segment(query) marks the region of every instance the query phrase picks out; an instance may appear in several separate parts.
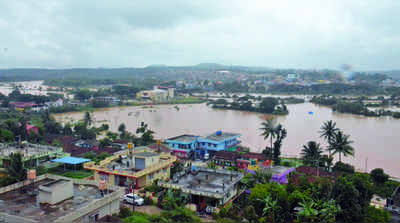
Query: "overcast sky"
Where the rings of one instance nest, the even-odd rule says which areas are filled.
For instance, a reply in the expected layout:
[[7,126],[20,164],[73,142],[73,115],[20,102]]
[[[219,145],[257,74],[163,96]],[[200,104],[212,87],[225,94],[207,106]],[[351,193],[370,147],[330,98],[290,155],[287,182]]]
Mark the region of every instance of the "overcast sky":
[[92,1],[72,0],[58,1],[52,0],[12,1],[0,0],[0,68],[27,67],[67,68],[74,67],[141,67],[153,64],[180,65],[189,65],[207,62],[238,65],[262,66],[284,68],[340,68],[340,64],[351,64],[356,70],[379,69],[400,69],[400,0],[314,0],[273,0],[247,1],[239,0],[162,0]]

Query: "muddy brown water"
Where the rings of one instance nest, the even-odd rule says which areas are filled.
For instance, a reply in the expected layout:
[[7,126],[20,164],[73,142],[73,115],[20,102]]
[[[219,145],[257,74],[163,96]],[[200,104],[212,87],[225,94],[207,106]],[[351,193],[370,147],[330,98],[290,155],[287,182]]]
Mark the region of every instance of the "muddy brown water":
[[[276,117],[277,122],[282,123],[287,130],[288,135],[283,144],[282,155],[298,156],[302,147],[307,141],[314,140],[325,146],[324,142],[320,137],[318,132],[324,121],[332,119],[337,122],[337,126],[343,130],[346,134],[350,134],[355,146],[355,157],[343,157],[343,161],[352,163],[357,169],[369,171],[374,168],[380,167],[393,176],[400,177],[400,153],[399,149],[400,131],[400,120],[384,117],[364,117],[355,115],[332,112],[330,108],[319,106],[309,103],[288,105],[289,115]],[[191,105],[159,105],[151,107],[114,107],[95,111],[92,116],[97,126],[103,123],[108,123],[112,131],[117,131],[119,124],[124,123],[129,131],[134,132],[142,121],[148,124],[155,133],[156,138],[164,139],[182,134],[192,134],[205,135],[219,130],[238,133],[242,134],[241,139],[243,144],[250,147],[252,151],[259,152],[268,144],[260,134],[260,122],[272,116],[249,112],[213,109],[203,104],[195,104]],[[83,112],[56,114],[56,119],[62,121],[78,120],[83,118]],[[309,114],[311,110],[313,114]]]

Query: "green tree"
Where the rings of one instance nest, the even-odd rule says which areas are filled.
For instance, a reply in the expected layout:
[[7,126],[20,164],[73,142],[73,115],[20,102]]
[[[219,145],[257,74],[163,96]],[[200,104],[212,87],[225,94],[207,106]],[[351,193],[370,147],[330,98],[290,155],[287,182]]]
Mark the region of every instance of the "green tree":
[[273,199],[269,196],[268,196],[262,200],[259,201],[262,201],[265,205],[265,206],[263,210],[263,214],[262,215],[267,217],[269,221],[274,222],[280,221],[281,220],[279,214],[279,212],[281,208],[282,207],[278,206],[278,201],[276,200],[271,200]]
[[272,113],[274,112],[276,105],[280,104],[279,103],[278,99],[271,97],[265,97],[267,98],[263,98],[259,106],[259,110],[262,112],[271,114]]
[[[336,126],[336,122],[334,122],[331,120],[324,122],[323,126],[322,126],[320,131],[321,137],[322,137],[327,140],[328,144],[329,145],[331,145],[332,140],[334,137],[334,136],[339,130]],[[330,157],[331,155],[331,147],[329,146],[327,148],[329,155]]]
[[316,207],[316,203],[312,200],[303,200],[303,202],[299,203],[300,207],[300,211],[297,214],[297,218],[299,222],[313,222],[317,221],[318,212],[319,211],[315,209]]
[[269,119],[264,122],[261,123],[262,127],[259,129],[262,131],[261,136],[264,136],[264,140],[268,140],[266,139],[270,138],[270,145],[269,150],[272,150],[268,153],[272,156],[273,140],[276,136],[277,132],[277,126],[274,120],[275,119]]
[[287,132],[285,128],[280,124],[277,126],[276,133],[276,139],[274,143],[273,150],[273,160],[275,164],[276,165],[280,165],[280,159],[281,149],[283,141],[286,137],[287,136]]
[[26,169],[23,164],[22,157],[21,153],[17,153],[19,152],[15,153],[11,153],[9,156],[10,161],[10,165],[6,168],[7,170],[7,172],[10,177],[18,182],[22,181],[26,179]]
[[337,131],[339,132],[335,133],[330,147],[333,152],[332,154],[334,155],[337,153],[339,153],[339,162],[341,162],[341,155],[343,154],[345,157],[350,155],[353,156],[354,156],[354,148],[350,145],[354,142],[350,140],[349,139],[350,135],[346,135],[341,131]]
[[382,184],[389,180],[389,175],[385,174],[383,169],[381,168],[375,168],[377,169],[373,169],[370,173],[370,175],[372,179],[375,183],[379,183]]
[[124,123],[121,123],[118,128],[119,133],[120,131],[120,136],[123,136],[121,137],[125,136],[126,132],[126,127]]
[[341,209],[339,205],[337,205],[335,200],[332,199],[322,204],[322,208],[319,212],[320,216],[319,215],[319,220],[322,222],[336,222],[336,217],[341,211]]
[[85,125],[90,126],[91,126],[92,122],[92,119],[90,113],[87,111],[86,111],[84,116],[84,120],[83,120],[85,124]]
[[14,135],[12,132],[6,129],[1,129],[0,132],[0,142],[13,142],[15,140]]
[[319,162],[319,160],[323,151],[322,150],[319,143],[318,143],[314,141],[310,141],[306,144],[308,145],[303,145],[303,148],[301,153],[304,163],[311,166],[318,167],[317,165]]
[[63,134],[67,136],[73,135],[71,134],[73,133],[71,124],[68,122],[67,124],[66,122],[63,128]]

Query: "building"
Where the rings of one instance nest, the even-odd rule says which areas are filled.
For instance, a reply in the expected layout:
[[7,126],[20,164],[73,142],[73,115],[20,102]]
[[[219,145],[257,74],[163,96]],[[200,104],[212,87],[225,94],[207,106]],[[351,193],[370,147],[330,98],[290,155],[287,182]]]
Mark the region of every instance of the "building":
[[218,205],[223,205],[232,199],[235,195],[239,194],[238,184],[243,177],[243,173],[234,171],[210,169],[206,168],[197,168],[194,166],[190,168],[184,170],[186,171],[175,174],[174,179],[168,181],[161,181],[157,184],[163,188],[180,189],[184,193],[191,196],[191,200],[197,207],[197,211],[201,211],[205,210],[207,206],[211,206],[215,207]]
[[214,156],[217,151],[236,151],[236,146],[241,143],[238,139],[241,135],[236,133],[232,133],[226,132],[218,131],[204,137],[186,134],[170,138],[166,140],[166,141],[173,152],[180,158],[189,158],[193,156],[193,158],[205,158]]
[[32,167],[36,167],[44,164],[49,161],[53,159],[69,156],[69,154],[63,152],[63,148],[59,147],[50,146],[35,144],[27,143],[23,143],[20,145],[16,143],[12,144],[0,144],[0,167],[5,168],[10,165],[11,161],[9,157],[12,153],[22,153],[22,159],[25,165]]
[[170,175],[170,166],[176,159],[176,157],[164,152],[158,153],[147,147],[136,147],[133,152],[126,150],[120,153],[110,157],[100,162],[98,165],[93,162],[87,163],[84,166],[85,169],[96,171],[94,175],[96,181],[105,180],[109,185],[124,186],[130,186],[137,189],[151,184],[154,179],[168,179]]
[[171,87],[158,86],[154,86],[154,89],[152,90],[147,90],[141,91],[136,94],[136,98],[138,99],[142,99],[151,100],[154,102],[165,102],[169,101],[175,97],[174,92],[175,89]]
[[195,156],[198,157],[203,157],[205,156],[203,155],[208,153],[211,158],[217,151],[225,150],[228,151],[236,151],[236,146],[241,142],[237,139],[242,135],[235,133],[233,133],[218,131],[205,137],[200,137],[198,140],[198,145],[195,151]]
[[58,100],[51,102],[45,102],[45,105],[49,107],[59,107],[64,105],[63,100],[64,99],[59,98]]
[[34,180],[28,180],[11,185],[0,189],[0,215],[4,222],[39,222],[43,223],[48,222],[94,222],[105,216],[114,214],[119,212],[120,204],[120,198],[123,194],[123,189],[118,187],[109,186],[104,190],[100,190],[98,182],[65,178],[60,176],[46,174],[38,177]]
[[229,151],[218,151],[213,158],[213,163],[218,166],[225,167],[237,167],[241,169],[246,169],[251,165],[257,165],[261,164],[261,162],[266,160],[264,156],[260,153],[246,152],[242,153]]
[[96,103],[97,101],[97,103],[112,104],[118,104],[121,100],[119,98],[115,97],[107,96],[108,97],[104,96],[105,97],[101,96],[103,97],[96,97],[92,99],[92,102]]
[[197,146],[197,144],[199,136],[185,134],[179,136],[173,137],[166,140],[166,141],[174,154],[176,156],[179,158],[190,158],[193,153],[193,152]]

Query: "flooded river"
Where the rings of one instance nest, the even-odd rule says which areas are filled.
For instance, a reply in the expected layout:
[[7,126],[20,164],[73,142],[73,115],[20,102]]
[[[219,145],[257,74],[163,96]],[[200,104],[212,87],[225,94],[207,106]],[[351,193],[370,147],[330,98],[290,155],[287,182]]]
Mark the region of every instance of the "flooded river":
[[[400,120],[384,117],[365,117],[354,115],[337,113],[326,107],[317,106],[310,103],[288,105],[289,115],[276,117],[278,122],[283,124],[289,134],[283,142],[282,155],[298,155],[306,141],[315,140],[325,145],[318,132],[324,121],[332,119],[337,122],[337,126],[349,134],[354,142],[355,152],[355,157],[346,157],[343,161],[352,163],[357,169],[368,170],[379,167],[383,168],[393,176],[400,177],[400,153],[399,149],[400,131]],[[185,133],[192,134],[205,135],[219,130],[240,133],[243,144],[250,147],[254,151],[259,152],[265,147],[267,143],[260,134],[260,123],[269,116],[257,113],[237,111],[212,109],[204,104],[196,104],[192,105],[162,105],[151,107],[117,107],[100,110],[93,113],[93,117],[97,125],[108,123],[112,131],[117,131],[119,124],[124,123],[129,131],[134,132],[143,120],[156,132],[155,137],[163,139]],[[82,119],[84,113],[67,113],[56,115],[57,120],[65,121]],[[313,115],[308,114],[312,111]]]

